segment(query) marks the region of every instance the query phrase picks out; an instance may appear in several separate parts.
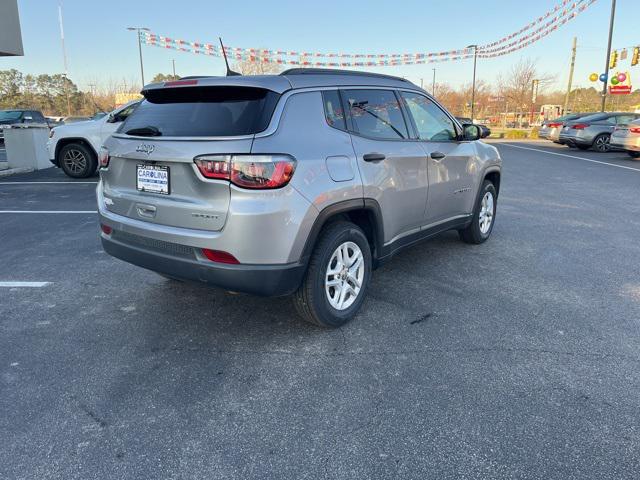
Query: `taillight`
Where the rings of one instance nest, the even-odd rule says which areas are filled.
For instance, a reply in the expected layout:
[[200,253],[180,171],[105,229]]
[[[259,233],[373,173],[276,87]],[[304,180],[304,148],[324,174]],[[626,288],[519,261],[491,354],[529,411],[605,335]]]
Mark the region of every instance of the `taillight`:
[[576,124],[571,126],[572,129],[581,130],[583,130],[591,125],[588,124],[582,123],[578,124]]
[[296,162],[293,158],[286,155],[207,155],[195,158],[194,161],[202,175],[206,178],[227,180],[240,187],[252,189],[271,189],[280,188],[288,184],[292,177],[295,170]]
[[227,252],[203,248],[202,251],[203,255],[209,260],[214,262],[230,264],[239,264],[239,262],[234,256]]
[[550,128],[556,128],[562,125],[562,123],[549,123],[548,126]]
[[107,148],[101,146],[98,156],[99,167],[104,168],[108,167],[110,159],[109,152]]
[[640,127],[630,127],[629,130],[631,133],[640,134]]
[[106,234],[106,235],[110,235],[112,232],[112,227],[109,226],[105,224],[100,224],[100,225],[102,232]]
[[208,156],[198,157],[194,160],[199,170],[204,177],[214,179],[223,179],[230,180],[229,171],[231,155],[221,155],[219,156]]

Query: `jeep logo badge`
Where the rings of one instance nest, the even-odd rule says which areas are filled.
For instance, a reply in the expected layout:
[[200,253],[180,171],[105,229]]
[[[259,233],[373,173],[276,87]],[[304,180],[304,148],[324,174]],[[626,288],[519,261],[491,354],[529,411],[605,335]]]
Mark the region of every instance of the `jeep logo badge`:
[[148,157],[155,150],[155,146],[153,145],[145,144],[141,144],[137,146],[135,151],[141,153],[145,153]]

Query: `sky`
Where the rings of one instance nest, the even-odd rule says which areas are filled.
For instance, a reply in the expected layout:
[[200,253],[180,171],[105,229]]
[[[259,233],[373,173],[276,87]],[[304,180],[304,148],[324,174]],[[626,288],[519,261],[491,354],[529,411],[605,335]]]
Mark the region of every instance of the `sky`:
[[[125,28],[129,26],[145,26],[158,34],[190,41],[215,42],[220,35],[227,45],[288,50],[361,52],[366,53],[427,52],[464,48],[467,44],[487,44],[518,30],[562,1],[560,0],[413,0],[393,2],[326,0],[321,2],[257,1],[156,0],[152,2],[129,0],[18,0],[25,53],[24,57],[0,57],[0,70],[14,68],[26,73],[63,73],[64,67],[58,20],[58,4],[62,4],[66,47],[70,78],[85,90],[90,83],[141,82],[136,35]],[[552,34],[530,47],[497,59],[479,59],[477,78],[493,84],[501,73],[504,78],[512,65],[524,58],[536,59],[540,73],[554,76],[555,82],[547,88],[566,89],[573,36],[578,36],[578,48],[574,86],[601,86],[588,80],[589,73],[603,73],[604,68],[611,0],[599,0],[582,14]],[[156,73],[171,73],[173,58],[178,75],[224,75],[224,60],[142,45],[147,83]],[[472,60],[456,62],[379,68],[368,70],[402,76],[430,90],[434,67],[437,81],[456,87],[471,82]],[[640,0],[618,0],[613,43],[613,49],[640,44],[636,18],[640,15]],[[640,66],[631,69],[632,79],[640,79]],[[629,65],[629,59],[620,66]]]

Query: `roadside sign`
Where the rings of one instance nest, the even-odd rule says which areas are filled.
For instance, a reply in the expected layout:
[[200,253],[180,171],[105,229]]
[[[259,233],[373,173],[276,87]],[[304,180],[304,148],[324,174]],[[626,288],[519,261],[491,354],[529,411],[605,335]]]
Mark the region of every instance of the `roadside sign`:
[[610,87],[609,85],[609,94],[614,95],[620,95],[631,94],[632,90],[632,86],[630,85],[614,85],[616,86],[611,85]]

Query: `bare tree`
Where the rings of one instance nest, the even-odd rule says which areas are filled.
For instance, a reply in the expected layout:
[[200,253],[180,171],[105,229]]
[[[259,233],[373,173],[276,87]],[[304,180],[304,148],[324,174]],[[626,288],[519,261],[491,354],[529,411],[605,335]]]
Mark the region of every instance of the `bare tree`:
[[521,60],[512,66],[506,77],[500,76],[498,82],[499,95],[509,103],[519,115],[521,123],[524,114],[532,104],[533,83],[536,79],[538,82],[538,94],[542,93],[545,87],[555,80],[553,76],[539,72],[537,68],[537,61],[527,58]]
[[283,70],[280,65],[275,63],[263,61],[263,57],[256,57],[256,61],[245,60],[235,63],[232,68],[235,71],[244,75],[254,75],[277,74]]

